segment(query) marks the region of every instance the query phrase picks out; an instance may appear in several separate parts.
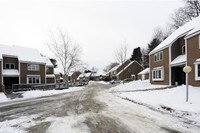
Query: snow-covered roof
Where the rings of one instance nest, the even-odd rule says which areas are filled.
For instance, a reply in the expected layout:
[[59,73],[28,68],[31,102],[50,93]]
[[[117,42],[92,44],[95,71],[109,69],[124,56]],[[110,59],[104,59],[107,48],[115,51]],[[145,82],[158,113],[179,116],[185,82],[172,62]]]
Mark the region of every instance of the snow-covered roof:
[[147,68],[143,70],[139,73],[137,74],[139,75],[148,74],[150,72],[150,68]]
[[141,64],[140,64],[136,61],[134,61],[136,60],[132,61],[125,67],[119,72],[118,71],[117,76],[123,72],[125,70],[131,65],[134,63],[136,63],[140,65],[142,68]]
[[46,74],[46,78],[54,78],[56,76],[53,74]]
[[170,66],[175,66],[182,65],[186,63],[186,55],[184,54],[185,55],[180,55],[173,60],[170,64]]
[[46,64],[45,63],[42,57],[37,49],[24,47],[20,46],[12,46],[4,45],[0,45],[0,59],[3,59],[3,56],[14,57],[18,58],[19,61],[24,62],[28,62],[41,63],[44,64],[42,63]]
[[197,29],[198,30],[200,29],[198,28],[200,24],[200,17],[198,17],[189,22],[184,25],[176,30],[168,37],[162,42],[154,49],[149,53],[149,55],[153,54],[168,47],[173,43],[179,38],[182,37],[187,36],[194,33]]
[[18,70],[14,69],[3,69],[2,75],[5,76],[11,76],[11,77],[15,76],[19,76],[20,75]]
[[196,59],[195,63],[196,62],[200,62],[200,58]]
[[49,58],[45,56],[42,56],[43,59],[46,64],[46,66],[53,67],[53,65]]
[[105,75],[105,73],[103,72],[95,72],[97,73],[92,73],[91,76],[96,76]]
[[116,70],[120,65],[118,65],[116,66],[111,69],[110,69],[108,73],[109,73]]
[[80,78],[85,77],[90,77],[91,75],[91,73],[83,73],[79,75],[77,79],[79,80]]

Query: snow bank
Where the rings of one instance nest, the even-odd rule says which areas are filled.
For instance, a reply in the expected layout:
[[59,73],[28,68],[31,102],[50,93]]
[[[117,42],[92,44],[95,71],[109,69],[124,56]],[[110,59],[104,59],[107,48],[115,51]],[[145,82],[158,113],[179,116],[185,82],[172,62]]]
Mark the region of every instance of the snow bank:
[[68,92],[77,91],[82,89],[82,87],[72,87],[72,88],[61,90],[52,90],[44,91],[38,90],[28,91],[22,94],[23,95],[23,99],[32,98],[40,97],[45,96],[49,96],[59,94]]
[[109,82],[101,81],[89,81],[89,84],[94,84],[98,83],[103,84],[109,84]]
[[4,93],[0,93],[0,102],[5,102],[9,100]]
[[7,120],[0,122],[0,133],[25,133],[27,132],[26,129],[32,126],[36,125],[36,122],[32,121],[33,119],[39,117],[36,115],[30,115],[28,116],[23,116],[16,118],[18,119]]
[[171,89],[159,90],[149,91],[131,92],[117,93],[120,97],[127,98],[135,101],[145,103],[154,106],[159,107],[164,106],[169,107],[173,109],[181,111],[185,111],[197,113],[200,113],[200,87],[195,87],[189,86],[189,102],[186,102],[186,86],[184,85],[182,86],[176,87]]
[[10,99],[5,96],[4,93],[0,93],[0,103],[3,102],[7,102],[17,100],[22,100],[30,98],[34,98],[46,96],[50,96],[54,95],[59,94],[70,92],[82,90],[84,88],[82,87],[70,87],[72,88],[61,90],[50,90],[44,91],[40,90],[36,90],[21,92],[23,93],[22,96],[23,96],[22,98]]
[[118,85],[118,86],[111,88],[112,91],[128,91],[137,90],[152,89],[166,87],[166,85],[151,85],[149,81],[150,80],[144,80],[140,81],[142,80],[136,80],[138,81],[134,81],[127,83]]

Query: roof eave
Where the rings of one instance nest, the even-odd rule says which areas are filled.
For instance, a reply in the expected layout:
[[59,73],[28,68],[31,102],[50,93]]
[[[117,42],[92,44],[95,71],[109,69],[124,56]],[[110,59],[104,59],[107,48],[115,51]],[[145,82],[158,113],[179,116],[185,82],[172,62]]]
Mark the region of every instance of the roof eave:
[[199,34],[200,34],[200,30],[197,31],[188,35],[184,38],[186,40]]
[[[154,51],[152,50],[149,54],[149,56],[156,53],[157,52],[158,52],[165,49],[166,48],[170,47],[172,44],[180,38],[186,35],[187,35],[188,32],[192,30],[192,29],[182,34],[175,38],[172,42],[165,46],[160,48],[160,49]],[[160,45],[159,43],[158,47]]]

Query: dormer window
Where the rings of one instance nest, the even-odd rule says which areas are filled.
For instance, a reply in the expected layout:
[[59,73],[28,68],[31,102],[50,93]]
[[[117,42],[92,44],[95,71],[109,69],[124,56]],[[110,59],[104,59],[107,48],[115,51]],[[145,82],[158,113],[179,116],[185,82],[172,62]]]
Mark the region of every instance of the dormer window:
[[182,46],[182,53],[184,56],[185,52],[185,46],[186,45]]

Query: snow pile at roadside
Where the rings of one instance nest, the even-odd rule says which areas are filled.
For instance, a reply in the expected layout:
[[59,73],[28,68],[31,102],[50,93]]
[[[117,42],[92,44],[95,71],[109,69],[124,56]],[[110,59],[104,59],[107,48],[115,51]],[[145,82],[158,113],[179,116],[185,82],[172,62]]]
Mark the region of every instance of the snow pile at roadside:
[[40,97],[45,96],[49,96],[63,93],[75,91],[78,91],[82,89],[82,87],[72,87],[72,88],[60,90],[52,90],[44,91],[38,90],[28,91],[22,94],[24,99],[31,98]]
[[118,85],[118,86],[112,88],[111,90],[114,91],[126,91],[139,90],[150,89],[154,89],[159,88],[166,87],[166,85],[151,85],[149,81],[150,80],[136,80],[138,81],[134,81],[127,83]]
[[50,96],[54,95],[59,94],[70,92],[78,91],[83,89],[83,87],[72,87],[68,89],[58,90],[48,90],[44,91],[40,90],[34,90],[21,92],[19,93],[23,93],[22,96],[24,97],[20,98],[12,99],[8,98],[3,94],[5,93],[0,93],[0,103],[3,102],[5,102],[17,100],[22,100],[30,98],[34,98],[46,96]]
[[4,93],[0,93],[0,102],[4,102],[8,101],[8,99]]
[[127,92],[121,93],[123,92],[116,93],[117,95],[121,97],[126,98],[139,102],[147,104],[153,106],[159,107],[164,106],[169,107],[176,110],[182,111],[186,111],[191,112],[200,113],[200,87],[195,87],[189,86],[189,102],[186,102],[186,86],[184,85],[170,89],[160,90],[147,91],[133,92]]
[[109,84],[109,82],[101,81],[89,81],[89,84],[94,84],[98,83],[103,84]]
[[7,120],[0,122],[0,133],[25,133],[28,131],[24,131],[28,128],[37,124],[35,123],[37,122],[31,121],[35,118],[37,118],[37,115],[31,115],[27,116],[23,116],[16,118],[18,119]]

